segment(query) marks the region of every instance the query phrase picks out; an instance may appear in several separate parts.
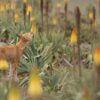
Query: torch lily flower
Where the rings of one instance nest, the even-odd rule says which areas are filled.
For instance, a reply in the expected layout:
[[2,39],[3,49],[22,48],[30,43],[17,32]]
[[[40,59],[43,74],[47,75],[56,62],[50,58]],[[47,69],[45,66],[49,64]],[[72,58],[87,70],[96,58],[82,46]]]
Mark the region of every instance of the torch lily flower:
[[13,11],[16,7],[16,4],[17,3],[13,2],[11,4],[11,8]]
[[77,43],[78,38],[77,35],[77,31],[75,27],[72,31],[71,38],[71,43],[72,45],[76,45]]
[[7,70],[9,67],[9,62],[8,64],[7,60],[3,59],[0,59],[0,70]]
[[23,0],[23,3],[27,3],[27,0]]
[[16,12],[14,17],[15,21],[15,23],[18,23],[20,18],[19,15],[19,14],[20,13]]
[[100,66],[100,46],[97,46],[94,52],[94,63],[98,66]]
[[33,22],[32,21],[31,32],[35,34],[37,30],[36,25],[36,24],[37,23]]
[[21,97],[19,89],[16,85],[13,85],[9,91],[8,95],[7,100],[21,100]]
[[30,16],[28,15],[32,13],[32,6],[29,4],[28,3],[27,10],[27,16]]
[[52,19],[52,23],[53,25],[57,25],[57,23],[58,21],[56,16],[53,16]]
[[41,96],[43,91],[42,88],[42,84],[41,79],[39,75],[38,69],[36,68],[34,68],[31,73],[30,76],[28,84],[28,94],[32,97],[40,97]]
[[0,5],[0,11],[3,12],[4,12],[5,8],[4,2],[1,2]]
[[7,11],[10,10],[10,3],[7,2],[5,5]]

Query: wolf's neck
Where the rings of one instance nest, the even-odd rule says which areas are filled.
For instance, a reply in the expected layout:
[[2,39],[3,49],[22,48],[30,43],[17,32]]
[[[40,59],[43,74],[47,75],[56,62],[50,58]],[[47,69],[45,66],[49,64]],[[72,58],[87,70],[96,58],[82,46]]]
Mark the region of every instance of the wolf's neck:
[[23,50],[26,46],[26,45],[21,39],[16,45],[17,47]]

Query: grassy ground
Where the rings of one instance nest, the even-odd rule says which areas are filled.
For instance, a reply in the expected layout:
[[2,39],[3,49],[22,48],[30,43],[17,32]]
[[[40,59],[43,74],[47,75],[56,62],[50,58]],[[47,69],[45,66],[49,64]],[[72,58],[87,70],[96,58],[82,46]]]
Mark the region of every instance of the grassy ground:
[[[23,56],[21,57],[19,66],[17,70],[18,72],[19,81],[15,84],[9,79],[6,80],[6,76],[4,72],[0,71],[0,100],[7,100],[7,97],[9,93],[11,87],[14,85],[19,87],[21,91],[21,100],[33,100],[27,93],[28,84],[30,77],[30,73],[35,66],[39,69],[39,77],[41,78],[43,91],[42,96],[36,100],[100,100],[100,90],[97,88],[99,87],[95,77],[95,67],[93,59],[93,54],[94,50],[99,43],[100,45],[100,21],[97,17],[96,22],[96,26],[90,27],[92,26],[88,23],[89,19],[87,19],[86,8],[91,7],[90,4],[95,5],[96,5],[95,1],[91,0],[70,0],[68,6],[68,17],[67,26],[65,29],[65,25],[64,14],[59,13],[58,12],[56,16],[58,16],[59,20],[57,20],[57,24],[55,25],[52,24],[52,12],[50,15],[48,23],[49,31],[47,31],[47,22],[45,14],[44,17],[44,30],[42,33],[41,29],[42,25],[41,24],[41,16],[39,6],[39,1],[35,0],[33,4],[33,8],[32,13],[36,20],[36,26],[34,26],[37,30],[34,36],[30,42],[30,45],[26,47]],[[15,21],[13,16],[12,15],[12,11],[11,9],[9,13],[7,13],[6,9],[3,14],[0,11],[0,29],[1,41],[2,39],[6,40],[6,44],[15,44],[19,41],[18,40],[17,34],[29,32],[31,29],[31,23],[29,19],[29,17],[27,17],[26,22],[26,28],[24,27],[23,22],[23,4],[21,4],[23,3],[17,4],[17,9],[20,17],[17,25],[15,25]],[[80,39],[80,46],[81,50],[80,54],[82,71],[82,75],[80,78],[78,68],[78,66],[79,68],[77,56],[79,55],[78,51],[74,59],[76,63],[77,64],[73,63],[73,48],[70,41],[71,36],[71,32],[73,28],[75,25],[75,19],[74,10],[75,6],[79,6],[80,9],[82,14],[82,18],[86,20],[86,23],[81,22]],[[8,99],[11,100],[18,100],[20,99],[15,99],[18,93],[14,91],[15,95],[14,99]],[[37,81],[36,80],[31,83],[36,86],[38,85],[34,83]],[[7,34],[8,36],[8,41],[7,38]],[[32,74],[35,76],[34,74],[35,72]],[[97,12],[97,7],[96,10]],[[97,16],[98,18],[98,13]],[[76,49],[77,51],[77,46]],[[8,85],[10,84],[11,86]]]

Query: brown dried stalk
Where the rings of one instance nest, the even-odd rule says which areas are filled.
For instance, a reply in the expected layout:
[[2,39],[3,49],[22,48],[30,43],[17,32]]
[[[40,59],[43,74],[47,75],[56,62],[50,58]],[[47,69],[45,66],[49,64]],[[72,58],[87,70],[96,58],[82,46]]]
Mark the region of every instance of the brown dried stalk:
[[96,18],[96,10],[94,6],[92,10],[93,10],[93,21],[95,24]]
[[67,23],[67,12],[68,8],[67,10],[68,5],[69,4],[65,3],[65,8],[64,6],[65,14],[65,33],[66,35],[66,31]]
[[81,17],[80,19],[81,16],[79,7],[76,7],[75,10],[75,16],[76,26],[78,37],[77,45],[78,47],[78,65],[79,69],[78,67],[79,71],[79,75],[81,78],[82,74],[81,62],[80,53],[80,21]]
[[44,0],[41,0],[40,5],[41,13],[42,25],[42,32],[43,30],[44,23],[43,20],[43,12]]
[[98,0],[98,4],[99,12],[99,18],[100,16],[100,0]]
[[46,16],[47,28],[47,34],[49,30],[48,22],[49,14],[49,2],[50,1],[46,0],[46,7],[45,5]]
[[26,27],[26,14],[27,4],[25,3],[23,3],[23,9],[24,21],[24,27]]
[[92,28],[95,24],[96,18],[96,11],[95,7],[93,7],[91,12],[89,13],[91,13],[90,20],[90,25]]

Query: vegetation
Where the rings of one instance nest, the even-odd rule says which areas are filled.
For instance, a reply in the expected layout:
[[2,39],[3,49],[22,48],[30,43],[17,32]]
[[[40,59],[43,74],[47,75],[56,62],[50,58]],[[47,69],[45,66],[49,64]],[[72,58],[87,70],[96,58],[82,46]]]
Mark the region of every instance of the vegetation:
[[[0,53],[0,100],[100,100],[100,32],[99,34],[100,28],[99,29],[100,24],[99,15],[100,12],[97,13],[97,8],[95,8],[93,4],[88,4],[88,6],[85,13],[81,12],[80,7],[75,7],[75,11],[68,12],[69,3],[73,1],[69,0],[58,0],[56,2],[52,0],[12,0],[0,0],[0,47],[6,45],[16,45],[20,39],[18,36],[20,34],[25,34],[29,32],[34,36],[30,40],[30,44],[25,48],[24,53],[21,58],[17,70],[18,76],[18,80],[14,77],[9,75],[13,67],[11,63],[5,59],[2,58]],[[100,9],[100,0],[97,1],[98,7]],[[61,2],[65,2],[62,4]],[[88,1],[83,1],[86,2]]]

